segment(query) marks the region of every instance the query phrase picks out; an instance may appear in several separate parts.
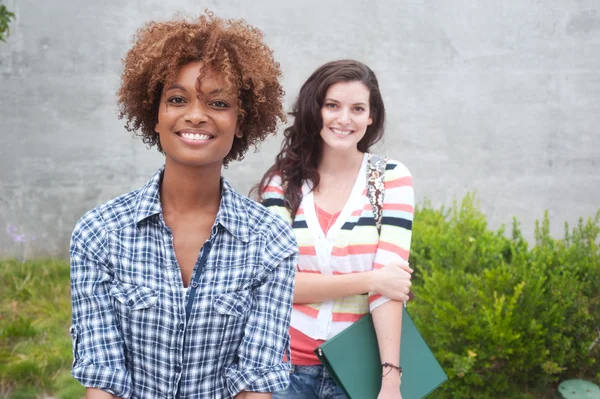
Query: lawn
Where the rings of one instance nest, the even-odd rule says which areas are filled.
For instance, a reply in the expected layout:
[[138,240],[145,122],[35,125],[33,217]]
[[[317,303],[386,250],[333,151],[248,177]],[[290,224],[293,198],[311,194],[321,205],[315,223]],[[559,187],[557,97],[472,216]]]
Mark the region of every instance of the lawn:
[[10,399],[35,399],[51,396],[57,399],[78,399],[85,395],[85,389],[69,375],[72,361],[71,343],[69,328],[71,321],[71,310],[69,280],[69,265],[67,261],[45,260],[23,262],[12,260],[0,260],[0,397]]

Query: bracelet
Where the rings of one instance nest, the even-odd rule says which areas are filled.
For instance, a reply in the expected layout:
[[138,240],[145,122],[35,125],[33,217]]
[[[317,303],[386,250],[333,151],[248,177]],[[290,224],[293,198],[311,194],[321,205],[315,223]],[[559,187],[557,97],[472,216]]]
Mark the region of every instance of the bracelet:
[[384,375],[382,372],[382,377],[384,377],[388,375],[391,371],[393,369],[397,369],[401,377],[402,375],[402,368],[391,363],[388,362],[381,364],[382,368],[386,368],[387,367],[391,369],[386,373]]

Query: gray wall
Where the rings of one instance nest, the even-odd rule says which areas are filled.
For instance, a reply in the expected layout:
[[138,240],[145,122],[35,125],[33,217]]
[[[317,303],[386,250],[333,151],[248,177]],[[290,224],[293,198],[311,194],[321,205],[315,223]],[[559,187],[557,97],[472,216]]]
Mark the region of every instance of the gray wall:
[[[288,110],[302,82],[319,64],[338,58],[357,58],[369,64],[377,72],[390,116],[382,152],[407,164],[413,173],[418,202],[429,197],[437,207],[475,189],[494,229],[517,215],[529,239],[532,235],[534,222],[548,209],[553,220],[552,233],[561,237],[564,222],[592,216],[600,206],[600,7],[600,1],[447,0],[425,1],[410,0],[346,1],[301,0],[296,2],[268,0],[239,1],[131,0],[78,1],[58,0],[0,0],[18,15],[7,44],[0,43],[0,256],[66,256],[73,224],[88,208],[142,185],[162,162],[162,157],[126,132],[116,116],[116,98],[122,58],[136,29],[146,20],[172,17],[179,9],[195,15],[207,6],[221,16],[242,17],[263,30],[285,74],[286,101]],[[272,137],[263,144],[259,153],[250,153],[242,164],[232,165],[225,173],[237,188],[245,193],[270,164],[279,146],[280,137]]]

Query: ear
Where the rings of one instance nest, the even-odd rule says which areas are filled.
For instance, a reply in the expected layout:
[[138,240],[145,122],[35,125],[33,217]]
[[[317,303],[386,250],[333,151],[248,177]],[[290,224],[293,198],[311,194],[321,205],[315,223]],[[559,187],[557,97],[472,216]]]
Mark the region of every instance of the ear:
[[155,126],[154,131],[158,134],[160,134],[158,127],[158,121]]
[[243,137],[243,133],[241,129],[240,124],[239,124],[236,126],[235,135],[237,138],[241,138]]
[[372,116],[369,116],[368,123],[368,125],[371,125],[373,122]]

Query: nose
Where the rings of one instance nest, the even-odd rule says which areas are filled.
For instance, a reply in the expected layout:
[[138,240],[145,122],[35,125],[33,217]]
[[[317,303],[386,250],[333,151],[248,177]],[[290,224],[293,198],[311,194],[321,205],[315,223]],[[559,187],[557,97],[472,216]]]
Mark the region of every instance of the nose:
[[204,106],[201,101],[194,101],[188,108],[187,112],[184,116],[186,121],[194,125],[197,125],[207,121],[208,118],[206,110]]
[[337,119],[339,124],[344,125],[348,125],[350,122],[350,114],[349,110],[345,109],[341,109]]

